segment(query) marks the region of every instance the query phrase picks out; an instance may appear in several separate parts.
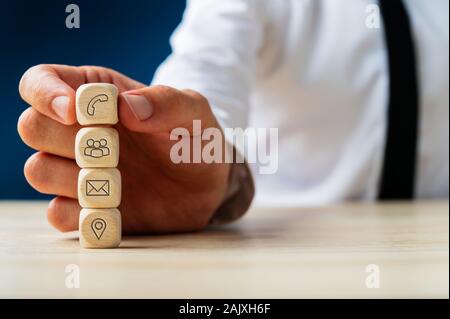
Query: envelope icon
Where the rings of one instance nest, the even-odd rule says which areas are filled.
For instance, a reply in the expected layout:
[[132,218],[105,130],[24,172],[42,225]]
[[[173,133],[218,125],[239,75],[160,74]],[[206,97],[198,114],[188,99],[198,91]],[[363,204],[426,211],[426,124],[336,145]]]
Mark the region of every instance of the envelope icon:
[[110,181],[108,180],[86,180],[86,195],[89,196],[109,196],[110,194]]

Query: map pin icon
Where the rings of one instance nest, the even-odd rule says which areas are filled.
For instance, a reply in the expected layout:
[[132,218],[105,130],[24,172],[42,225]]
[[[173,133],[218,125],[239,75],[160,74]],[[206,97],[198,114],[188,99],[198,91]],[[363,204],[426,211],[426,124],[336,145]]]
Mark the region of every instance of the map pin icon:
[[106,221],[100,218],[97,218],[93,220],[91,224],[91,227],[94,233],[98,240],[100,240],[103,234],[106,229],[107,223],[106,225]]

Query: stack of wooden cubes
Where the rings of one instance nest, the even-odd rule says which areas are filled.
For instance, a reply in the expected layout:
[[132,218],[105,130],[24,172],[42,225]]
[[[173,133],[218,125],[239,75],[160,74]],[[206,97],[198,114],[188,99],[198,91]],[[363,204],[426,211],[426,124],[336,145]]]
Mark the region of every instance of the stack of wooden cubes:
[[85,248],[111,248],[119,246],[121,239],[121,215],[117,208],[121,201],[121,176],[117,167],[119,160],[119,136],[116,128],[108,127],[118,122],[118,111],[117,106],[118,90],[113,84],[99,83],[85,84],[79,87],[76,94],[76,112],[78,123],[86,127],[80,129],[76,136],[75,149],[76,162],[81,169],[78,178],[78,199],[82,208],[79,221],[80,245]]

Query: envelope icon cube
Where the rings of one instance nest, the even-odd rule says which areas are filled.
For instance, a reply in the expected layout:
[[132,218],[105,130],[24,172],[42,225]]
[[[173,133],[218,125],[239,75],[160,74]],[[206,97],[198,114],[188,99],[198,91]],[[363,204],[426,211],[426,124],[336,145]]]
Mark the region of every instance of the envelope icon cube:
[[88,168],[84,168],[80,170],[78,181],[78,198],[80,205],[84,208],[114,208],[120,206],[121,196],[121,179],[120,172],[115,168],[104,168],[100,169]]
[[86,195],[89,196],[109,196],[110,194],[110,181],[108,180],[86,180]]

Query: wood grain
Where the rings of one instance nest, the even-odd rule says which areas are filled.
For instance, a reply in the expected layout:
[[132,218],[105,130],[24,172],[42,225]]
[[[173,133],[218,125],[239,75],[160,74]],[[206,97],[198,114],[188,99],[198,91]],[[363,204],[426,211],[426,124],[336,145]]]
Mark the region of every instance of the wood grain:
[[121,201],[121,176],[119,170],[115,168],[85,168],[80,170],[78,178],[78,200],[81,207],[86,208],[115,208],[119,206]]
[[80,213],[79,224],[79,238],[81,247],[86,248],[114,248],[119,246],[121,239],[121,235],[122,231],[121,226],[121,216],[118,209],[89,209],[83,208]]
[[78,122],[82,125],[101,124],[116,124],[118,120],[117,102],[118,96],[118,90],[115,85],[106,83],[91,83],[82,85],[77,89],[76,96],[76,114]]
[[83,128],[79,130],[76,136],[75,147],[75,158],[78,166],[82,168],[112,168],[117,167],[119,160],[119,136],[117,130],[113,128],[95,127],[89,127],[87,128]]
[[[45,219],[46,202],[0,202],[0,297],[119,298],[309,298],[351,297],[372,298],[449,297],[449,205],[446,201],[378,204],[349,204],[317,208],[279,207],[253,207],[241,221],[224,227],[214,227],[200,233],[159,236],[124,237],[120,248],[111,250],[83,250],[78,246],[78,233],[61,234],[49,227]],[[380,289],[368,289],[365,283],[367,276],[366,267],[371,264],[379,265],[380,272]],[[67,265],[76,265],[80,270],[80,289],[70,289],[65,285]]]

